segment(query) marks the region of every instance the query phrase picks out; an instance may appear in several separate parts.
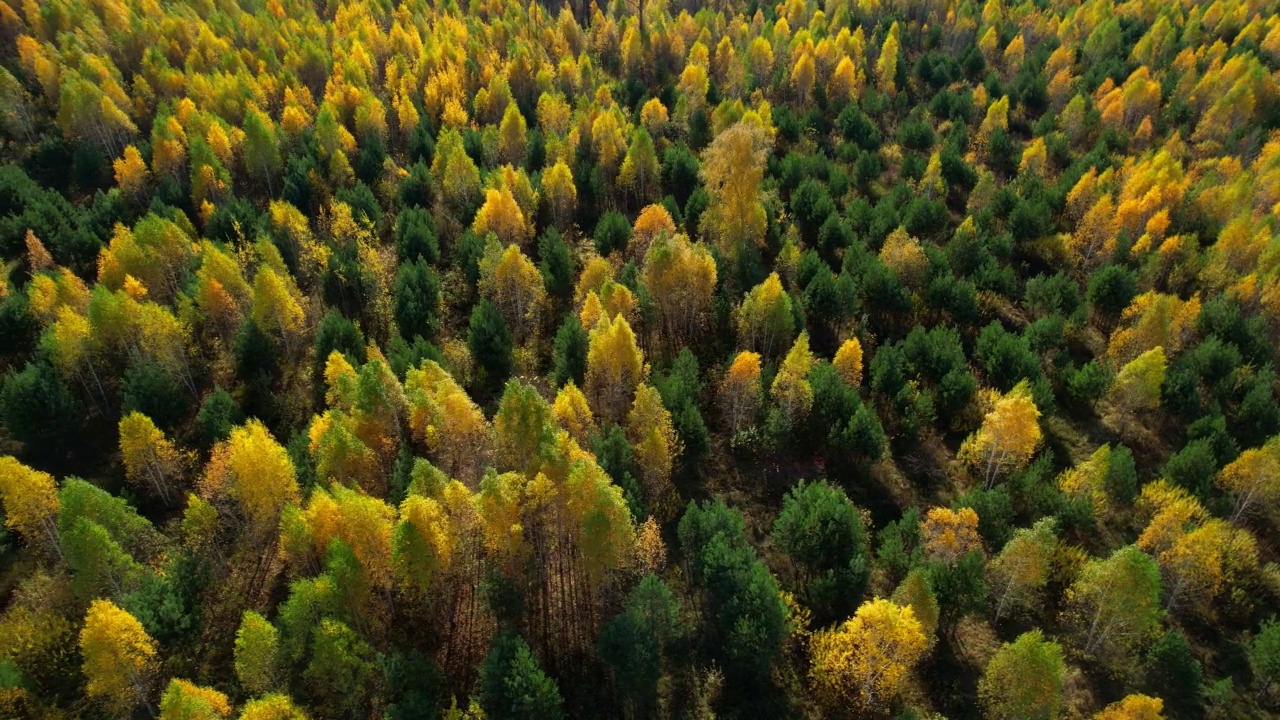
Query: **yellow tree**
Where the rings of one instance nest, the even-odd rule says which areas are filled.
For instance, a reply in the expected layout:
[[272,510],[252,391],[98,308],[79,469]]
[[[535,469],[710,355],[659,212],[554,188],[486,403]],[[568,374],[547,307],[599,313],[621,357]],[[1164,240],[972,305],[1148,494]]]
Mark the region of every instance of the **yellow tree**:
[[245,425],[233,429],[228,439],[215,446],[200,483],[201,495],[209,499],[227,497],[239,504],[253,529],[260,533],[276,529],[281,511],[286,505],[297,503],[300,495],[295,469],[285,448],[275,440],[265,426],[258,419],[252,419]]
[[98,599],[92,602],[79,637],[79,645],[83,663],[82,669],[87,680],[86,693],[91,697],[101,700],[114,711],[126,716],[143,703],[154,714],[148,699],[158,666],[156,644],[136,618],[110,601]]
[[690,243],[686,236],[659,233],[648,246],[641,275],[641,279],[657,306],[665,338],[675,347],[691,342],[710,310],[717,279],[716,263],[705,245]]
[[1160,400],[1160,390],[1164,379],[1167,363],[1163,347],[1158,346],[1137,356],[1123,366],[1117,374],[1108,392],[1108,398],[1122,413],[1131,414],[1158,408]]
[[125,194],[131,196],[137,196],[144,190],[149,180],[150,174],[146,164],[137,148],[130,144],[125,149],[122,157],[115,160],[113,166],[116,183]]
[[971,508],[962,508],[956,511],[940,507],[936,507],[929,510],[921,526],[926,552],[930,558],[946,564],[952,564],[971,551],[982,551],[982,542],[977,530],[979,518],[976,512]]
[[762,244],[767,222],[760,191],[767,156],[772,147],[772,138],[761,126],[748,122],[739,122],[719,134],[703,154],[701,173],[711,201],[701,220],[700,230],[704,236],[710,237],[729,258],[737,257],[740,247]]
[[679,505],[677,492],[670,480],[674,461],[681,451],[681,445],[675,431],[670,412],[666,409],[658,392],[651,384],[641,384],[636,389],[635,398],[627,419],[627,435],[635,449],[636,459],[642,471],[646,499],[649,506],[662,521],[671,519]]
[[840,59],[827,83],[826,91],[828,99],[836,108],[851,101],[857,96],[861,85],[860,72],[849,57],[845,56]]
[[664,234],[675,235],[677,231],[674,221],[665,207],[659,204],[650,204],[641,210],[632,227],[632,236],[627,245],[628,256],[634,260],[642,262],[646,256],[652,242],[660,235]]
[[907,233],[904,227],[899,227],[887,237],[879,253],[880,260],[889,268],[895,272],[904,283],[913,289],[921,289],[927,279],[929,261],[919,241]]
[[301,709],[297,708],[288,696],[281,694],[272,694],[249,701],[244,707],[238,720],[307,720],[307,716]]
[[1183,489],[1162,480],[1145,485],[1138,502],[1139,513],[1150,516],[1150,521],[1138,540],[1138,546],[1154,556],[1165,582],[1167,608],[1172,611],[1186,600],[1192,611],[1208,617],[1214,609],[1214,602],[1222,592],[1256,569],[1258,549],[1252,535],[1208,514],[1198,501]]
[[790,77],[792,86],[795,90],[797,103],[801,106],[806,105],[816,80],[816,70],[813,57],[810,53],[802,52],[793,65]]
[[161,698],[159,710],[159,720],[220,720],[231,717],[231,705],[226,695],[212,688],[198,686],[184,679],[174,678],[169,683]]
[[58,548],[56,521],[60,506],[57,484],[52,476],[24,465],[12,456],[2,456],[0,460],[0,500],[3,504],[6,526],[22,535],[29,542],[46,542],[50,548]]
[[1140,694],[1129,694],[1121,700],[1111,704],[1093,716],[1093,720],[1164,720],[1163,707],[1163,700]]
[[759,353],[744,351],[739,353],[726,371],[720,384],[719,395],[723,416],[730,431],[735,433],[752,424],[759,410],[762,396],[761,359]]
[[1023,467],[1028,463],[1041,442],[1042,434],[1039,424],[1040,412],[1032,400],[1028,384],[1024,380],[1006,394],[996,399],[993,407],[985,416],[982,426],[963,443],[960,453],[969,463],[982,469],[985,487],[990,488],[1000,474]]
[[590,330],[585,381],[585,390],[595,413],[612,423],[620,421],[632,402],[636,386],[647,376],[648,370],[632,329],[624,317],[618,314],[612,318],[604,317]]
[[563,227],[573,215],[577,201],[577,192],[572,173],[568,165],[562,160],[558,160],[555,164],[544,172],[542,178],[542,185],[543,195],[550,209],[553,224],[559,227]]
[[857,338],[851,338],[844,341],[838,349],[832,361],[833,366],[842,379],[852,387],[857,387],[861,384],[863,369],[863,353],[861,345]]
[[479,288],[482,296],[492,300],[499,309],[518,342],[524,342],[535,334],[539,326],[541,314],[546,302],[546,291],[542,276],[530,259],[522,253],[517,245],[511,244],[503,248],[499,243],[490,241],[479,264],[480,275]]
[[852,618],[836,628],[815,633],[810,640],[810,679],[819,695],[833,708],[854,708],[867,712],[881,712],[887,709],[899,692],[906,678],[924,653],[927,641],[921,626],[910,607],[901,607],[888,600],[874,599],[863,604]]
[[736,321],[740,339],[747,345],[767,356],[773,356],[790,342],[796,326],[791,297],[783,288],[777,272],[770,274],[763,282],[750,290],[744,298],[736,313]]
[[597,429],[593,414],[585,396],[571,379],[567,384],[560,388],[552,405],[552,413],[563,428],[580,444],[585,445]]
[[899,49],[899,28],[898,23],[894,22],[884,40],[875,65],[877,85],[881,92],[891,96],[897,93],[896,81]]
[[482,237],[492,231],[504,245],[511,244],[523,247],[533,235],[533,231],[510,189],[504,185],[503,187],[486,189],[484,203],[477,212],[473,224],[473,230]]
[[1280,436],[1271,439],[1261,447],[1248,449],[1220,471],[1217,477],[1218,485],[1236,496],[1235,506],[1231,521],[1237,521],[1259,507],[1268,512],[1273,512],[1280,507]]
[[516,103],[509,103],[503,115],[498,131],[499,145],[499,156],[502,162],[510,163],[518,165],[523,162],[526,153],[527,145],[526,133],[527,127],[525,119],[519,110]]
[[1120,363],[1127,363],[1148,350],[1161,347],[1168,356],[1176,355],[1189,343],[1194,335],[1196,318],[1200,315],[1201,303],[1198,295],[1185,301],[1174,295],[1150,291],[1135,298],[1122,314],[1119,325],[1109,338],[1107,354]]
[[148,416],[134,410],[119,421],[119,445],[128,480],[136,486],[148,487],[167,505],[175,500],[178,489],[174,486],[180,482],[184,471],[191,459],[191,453],[180,452]]
[[810,351],[807,332],[802,332],[783,361],[770,388],[770,396],[792,428],[797,428],[808,414],[813,402],[813,393],[807,377],[815,361]]

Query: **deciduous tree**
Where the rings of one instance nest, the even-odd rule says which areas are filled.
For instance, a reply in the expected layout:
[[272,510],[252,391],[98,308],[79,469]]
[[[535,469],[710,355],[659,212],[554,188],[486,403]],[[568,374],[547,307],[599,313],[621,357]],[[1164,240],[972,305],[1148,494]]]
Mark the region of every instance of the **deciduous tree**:
[[122,714],[128,714],[141,704],[150,707],[149,697],[158,667],[156,644],[135,617],[108,600],[94,600],[90,606],[79,639],[79,645],[83,660],[83,671],[88,681],[85,691],[92,697],[100,699],[113,710]]

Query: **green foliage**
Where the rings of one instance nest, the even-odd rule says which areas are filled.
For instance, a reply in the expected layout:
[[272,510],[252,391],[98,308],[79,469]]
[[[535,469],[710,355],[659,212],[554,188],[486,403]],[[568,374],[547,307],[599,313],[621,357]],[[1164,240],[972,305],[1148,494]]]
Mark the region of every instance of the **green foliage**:
[[553,352],[553,368],[552,377],[557,387],[571,381],[580,387],[583,385],[586,370],[589,341],[588,335],[577,315],[569,313],[555,336]]
[[870,562],[868,535],[858,510],[842,490],[823,481],[808,483],[802,480],[784,498],[781,512],[773,526],[771,538],[796,567],[800,598],[817,613],[817,620],[828,621],[850,616],[859,604],[867,582]]
[[555,681],[545,674],[524,639],[517,635],[503,634],[496,638],[480,669],[481,702],[487,717],[496,720],[515,720],[534,717],[556,720],[563,717],[563,701]]
[[502,383],[511,373],[513,366],[513,342],[511,333],[501,313],[493,303],[487,300],[481,300],[475,307],[470,318],[467,342],[471,355],[485,374],[486,382],[491,386]]

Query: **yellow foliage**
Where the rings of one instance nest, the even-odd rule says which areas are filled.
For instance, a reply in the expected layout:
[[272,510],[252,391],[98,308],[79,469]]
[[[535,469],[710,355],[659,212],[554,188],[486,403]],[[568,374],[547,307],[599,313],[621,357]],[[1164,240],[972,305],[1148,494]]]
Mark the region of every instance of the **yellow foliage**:
[[837,628],[814,633],[810,643],[810,677],[816,691],[833,708],[855,707],[870,712],[878,712],[888,708],[900,690],[907,676],[922,656],[926,646],[926,639],[921,626],[910,607],[901,607],[888,600],[874,599],[863,604],[854,616]]

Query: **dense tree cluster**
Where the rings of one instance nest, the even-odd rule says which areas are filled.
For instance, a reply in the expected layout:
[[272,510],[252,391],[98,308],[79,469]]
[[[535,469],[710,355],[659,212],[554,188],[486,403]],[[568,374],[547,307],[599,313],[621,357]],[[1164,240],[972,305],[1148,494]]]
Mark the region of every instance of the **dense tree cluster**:
[[1280,711],[1280,387],[1280,6],[1275,1],[757,0],[400,0],[0,0],[0,716],[28,718],[274,719],[855,717],[1144,718],[1256,717]]

